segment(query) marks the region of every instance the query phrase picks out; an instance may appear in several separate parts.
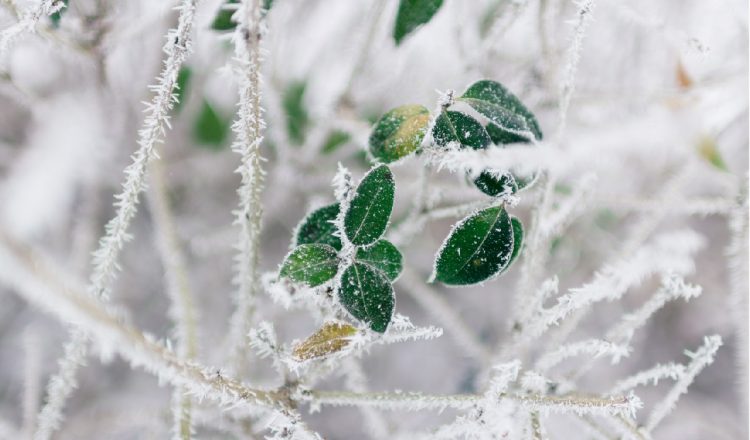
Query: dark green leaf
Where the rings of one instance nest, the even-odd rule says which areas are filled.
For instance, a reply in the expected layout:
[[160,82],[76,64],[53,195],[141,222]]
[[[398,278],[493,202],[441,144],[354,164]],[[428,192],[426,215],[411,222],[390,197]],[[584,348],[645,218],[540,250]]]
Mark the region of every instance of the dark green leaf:
[[395,185],[392,173],[387,166],[382,165],[373,169],[361,180],[344,218],[344,230],[349,240],[356,246],[366,246],[372,244],[384,234],[393,206],[395,189]]
[[469,285],[484,281],[496,275],[507,265],[511,258],[513,250],[514,236],[511,220],[504,208],[498,206],[488,208],[471,215],[457,224],[443,244],[436,259],[434,278],[448,285]]
[[274,1],[275,0],[263,0],[262,8],[264,13],[266,13],[272,8]]
[[397,14],[393,35],[396,45],[399,45],[404,38],[418,27],[428,22],[432,18],[442,5],[443,0],[401,0]]
[[441,146],[447,146],[451,142],[463,147],[468,147],[476,150],[485,148],[489,145],[491,141],[490,137],[484,127],[475,119],[462,113],[453,111],[443,111],[437,119],[436,119],[432,133],[436,143]]
[[337,150],[341,146],[347,143],[352,137],[346,132],[338,130],[333,130],[328,136],[323,144],[321,150],[323,154],[330,154]]
[[380,118],[369,138],[369,146],[371,154],[377,159],[385,163],[389,163],[398,160],[411,154],[419,148],[424,137],[429,121],[429,110],[422,105],[404,105],[391,110]]
[[490,138],[494,144],[498,145],[502,145],[516,143],[528,143],[529,141],[526,137],[513,133],[504,130],[495,124],[490,123],[485,127]]
[[49,16],[51,21],[54,28],[58,28],[61,19],[63,14],[67,11],[69,3],[69,0],[62,0],[62,2],[64,6],[59,10],[55,12]]
[[287,87],[283,94],[282,103],[286,118],[287,126],[287,133],[289,138],[292,143],[299,145],[304,142],[307,128],[309,124],[309,117],[304,102],[304,98],[306,87],[306,82],[294,82]]
[[175,112],[179,112],[187,98],[188,94],[188,89],[192,75],[192,69],[187,66],[183,66],[178,73],[175,90],[173,92],[174,96],[178,99],[173,108]]
[[339,237],[334,235],[337,229],[333,222],[339,214],[340,207],[338,203],[322,207],[312,212],[306,216],[297,228],[296,239],[296,245],[319,243],[328,245],[337,250],[341,250],[342,245]]
[[486,194],[494,197],[504,193],[513,194],[518,191],[518,187],[516,181],[513,175],[507,172],[498,174],[489,170],[484,170],[474,180],[474,184],[481,191]]
[[396,280],[400,274],[402,269],[402,255],[398,249],[393,244],[386,240],[382,239],[376,242],[371,246],[358,248],[355,257],[356,261],[366,263],[373,267],[382,271],[392,282]]
[[322,244],[304,244],[295,248],[285,259],[280,271],[280,276],[288,278],[294,281],[306,284],[312,287],[320,285],[333,278],[337,273],[339,261],[336,250],[330,246]]
[[218,31],[225,31],[234,30],[237,24],[232,20],[232,16],[234,13],[234,9],[225,9],[223,6],[230,4],[237,4],[240,2],[237,0],[227,0],[222,6],[220,10],[218,12],[211,26],[212,29]]
[[226,138],[230,128],[230,122],[226,119],[221,117],[214,109],[209,102],[204,100],[202,107],[195,122],[193,133],[195,138],[200,144],[208,146],[214,149],[219,149]]
[[341,285],[338,293],[340,302],[352,316],[361,321],[368,323],[372,331],[384,333],[392,317],[395,301],[393,289],[390,282],[385,274],[369,265],[361,262],[355,262],[344,271],[341,280]]
[[520,254],[521,250],[523,246],[523,242],[524,234],[523,225],[519,219],[515,217],[511,217],[511,222],[513,230],[513,235],[514,239],[513,246],[513,250],[509,261],[505,269],[511,266]]
[[520,100],[499,83],[489,80],[480,80],[471,85],[459,99],[468,104],[495,124],[501,130],[513,132],[521,132],[530,131],[538,141],[542,138],[542,132],[533,114],[522,104]]

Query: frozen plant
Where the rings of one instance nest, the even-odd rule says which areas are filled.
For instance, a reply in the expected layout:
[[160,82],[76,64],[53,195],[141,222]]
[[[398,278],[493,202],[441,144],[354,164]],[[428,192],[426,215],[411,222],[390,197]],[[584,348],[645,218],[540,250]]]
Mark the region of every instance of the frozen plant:
[[0,438],[159,438],[592,439],[737,438],[747,435],[748,180],[746,3],[567,1],[345,0],[83,1],[0,0],[0,360]]

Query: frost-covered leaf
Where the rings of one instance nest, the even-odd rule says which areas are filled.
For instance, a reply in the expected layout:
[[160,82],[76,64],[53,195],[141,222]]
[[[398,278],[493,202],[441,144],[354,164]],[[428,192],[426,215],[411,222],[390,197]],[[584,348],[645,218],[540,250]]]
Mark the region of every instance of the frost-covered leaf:
[[478,283],[486,280],[497,274],[508,265],[513,253],[514,235],[513,227],[509,216],[503,207],[495,206],[475,213],[458,223],[443,244],[438,254],[435,264],[434,278],[448,285],[468,285]]
[[520,100],[499,83],[491,80],[480,80],[471,85],[459,99],[467,104],[496,124],[501,131],[518,132],[531,131],[536,139],[542,139],[542,132],[533,114],[522,104]]
[[453,142],[462,147],[468,147],[474,149],[484,149],[490,144],[491,140],[489,135],[483,126],[476,119],[462,113],[454,111],[443,111],[436,119],[432,133],[434,139],[437,144],[441,146],[446,146]]
[[350,343],[350,338],[357,333],[356,328],[348,324],[341,322],[327,322],[321,328],[306,339],[294,347],[293,351],[294,357],[301,361],[317,358],[324,357],[342,350]]
[[210,148],[216,150],[220,149],[224,142],[230,130],[230,122],[226,119],[221,117],[209,102],[205,100],[194,124],[193,133],[196,140],[199,144]]
[[347,237],[355,246],[366,246],[372,244],[384,234],[393,206],[395,187],[393,176],[389,168],[384,164],[371,170],[361,181],[356,190],[355,194],[345,215],[344,222],[344,229]]
[[319,243],[328,245],[337,250],[341,250],[342,245],[339,237],[334,235],[337,230],[336,226],[332,223],[339,216],[340,205],[336,203],[316,209],[305,217],[297,228],[296,239],[296,245]]
[[392,282],[396,280],[400,274],[402,269],[402,254],[393,244],[386,240],[382,239],[370,246],[362,248],[358,248],[355,257],[356,260],[370,265],[377,269],[381,270]]
[[401,0],[397,14],[393,35],[396,45],[400,44],[404,37],[411,33],[418,27],[428,22],[432,18],[442,5],[443,0]]
[[237,23],[232,20],[232,16],[235,10],[222,7],[225,4],[238,4],[240,0],[227,0],[222,6],[211,25],[211,29],[218,31],[227,31],[235,29]]
[[698,148],[699,155],[716,168],[722,171],[728,171],[727,166],[714,139],[710,137],[706,136],[699,141]]
[[352,316],[359,320],[367,323],[373,331],[381,333],[385,332],[391,320],[395,303],[394,293],[390,282],[383,272],[367,264],[360,262],[355,262],[345,270],[342,276],[340,288],[338,293],[340,302]]
[[520,252],[523,246],[524,231],[522,222],[516,217],[511,217],[511,221],[513,232],[513,248],[512,253],[510,259],[504,270],[510,267],[520,254]]
[[58,28],[61,19],[63,14],[68,10],[69,0],[61,0],[63,7],[57,11],[49,15],[50,20],[54,28]]
[[493,123],[488,123],[485,128],[493,144],[498,145],[498,146],[503,145],[517,143],[528,143],[529,141],[527,138],[518,134],[509,132],[506,130],[504,130],[497,125]]
[[339,261],[336,250],[330,246],[323,244],[304,244],[295,248],[285,259],[280,271],[280,276],[288,278],[294,281],[306,284],[312,287],[320,285],[333,278],[337,273]]
[[391,110],[382,116],[375,126],[369,138],[369,148],[372,155],[377,159],[385,163],[389,163],[410,155],[418,149],[423,139],[429,123],[429,110],[422,105],[404,105]]
[[309,116],[304,101],[305,92],[307,84],[303,81],[298,81],[290,84],[283,93],[282,103],[286,118],[287,132],[290,141],[294,144],[299,145],[304,142],[307,129],[309,122]]
[[515,193],[518,189],[514,176],[510,172],[506,172],[499,174],[489,170],[484,170],[473,181],[476,187],[485,194],[495,197],[507,191],[511,194]]

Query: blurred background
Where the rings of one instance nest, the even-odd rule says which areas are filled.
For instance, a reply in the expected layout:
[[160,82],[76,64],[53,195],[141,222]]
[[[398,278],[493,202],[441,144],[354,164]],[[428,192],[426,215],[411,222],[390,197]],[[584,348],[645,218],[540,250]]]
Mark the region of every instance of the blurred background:
[[[591,280],[597,270],[623,253],[635,224],[648,224],[643,243],[662,232],[690,227],[706,239],[687,281],[703,286],[703,294],[693,301],[668,303],[633,340],[633,354],[616,366],[600,360],[581,382],[581,388],[601,393],[617,380],[659,362],[687,362],[682,350],[698,348],[706,334],[720,334],[725,341],[713,364],[704,370],[654,436],[660,439],[738,439],[747,437],[747,294],[748,51],[747,2],[740,0],[597,1],[586,21],[577,67],[571,71],[570,50],[579,16],[579,4],[566,0],[446,1],[434,19],[396,46],[391,38],[397,1],[275,0],[269,13],[263,67],[263,103],[267,128],[262,148],[266,174],[261,263],[263,271],[274,271],[288,251],[293,229],[308,210],[334,201],[331,183],[339,161],[359,179],[370,166],[365,149],[371,124],[390,108],[411,102],[435,109],[440,92],[450,89],[460,92],[477,79],[488,78],[504,83],[537,115],[547,140],[571,156],[570,165],[561,166],[552,199],[554,208],[586,192],[569,224],[549,246],[544,278],[559,275],[560,293]],[[0,224],[4,231],[46,252],[84,280],[90,272],[90,255],[114,211],[112,203],[136,143],[149,88],[160,70],[166,31],[176,25],[175,1],[73,0],[57,22],[43,18],[38,35],[23,36],[0,62]],[[180,102],[159,153],[199,315],[199,361],[222,366],[231,308],[234,247],[239,232],[232,224],[237,198],[239,156],[230,149],[238,93],[229,68],[233,50],[227,34],[210,29],[221,2],[210,0],[199,3],[193,53],[181,74]],[[65,411],[66,419],[56,439],[144,439],[168,437],[170,388],[118,358],[102,362],[95,354],[80,371],[80,383]],[[23,388],[29,359],[37,359],[42,392],[69,335],[66,327],[0,285],[0,421],[18,427],[23,419]],[[361,362],[372,390],[402,389],[444,393],[475,392],[475,378],[484,368],[447,334],[436,340],[375,347]],[[173,334],[151,210],[143,197],[112,296],[137,327],[163,338]],[[489,348],[508,339],[509,314],[519,269],[483,286],[455,289],[432,286]],[[618,317],[641,304],[660,286],[656,277],[629,291],[622,301],[597,305],[573,333],[582,338],[600,336]],[[405,265],[426,280],[436,252],[457,217],[428,223],[404,249]],[[486,198],[462,176],[433,170],[427,187],[435,206],[450,206]],[[326,408],[305,418],[328,439],[352,439],[365,435],[358,410]],[[317,328],[313,319],[302,312],[287,311],[262,294],[257,314],[275,325],[282,341],[302,338]],[[412,158],[395,167],[397,194],[391,230],[408,215],[419,188],[420,161]],[[383,413],[393,431],[428,430],[454,417],[454,413]],[[396,283],[397,310],[419,325],[442,325],[417,303],[401,283]],[[217,419],[206,408],[205,424],[198,409],[199,438],[234,438],[229,421]],[[542,187],[525,190],[514,212],[528,225]],[[667,382],[636,390],[648,409],[669,389]],[[268,362],[259,361],[247,378],[264,384],[275,381]],[[566,126],[561,130],[560,101],[562,85],[574,85]],[[0,1],[0,30],[13,24],[12,0]],[[581,432],[575,425],[560,424],[549,436],[566,439]],[[343,379],[334,376],[326,385],[336,389]],[[21,10],[34,2],[15,1]]]

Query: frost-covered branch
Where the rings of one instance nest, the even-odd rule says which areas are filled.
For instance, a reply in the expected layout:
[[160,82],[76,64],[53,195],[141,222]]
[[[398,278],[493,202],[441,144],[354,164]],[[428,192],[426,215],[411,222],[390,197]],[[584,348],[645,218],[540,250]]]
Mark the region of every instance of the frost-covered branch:
[[40,0],[37,4],[22,12],[19,17],[19,21],[0,32],[0,59],[4,58],[14,41],[26,33],[34,32],[38,23],[41,19],[55,13],[66,6],[61,0]]
[[260,0],[243,0],[232,17],[238,22],[232,38],[234,48],[235,76],[239,85],[239,96],[237,117],[232,127],[236,135],[233,150],[242,157],[237,171],[241,176],[241,185],[238,190],[239,206],[235,213],[236,217],[235,222],[241,229],[236,260],[236,281],[238,288],[235,298],[235,311],[231,321],[230,347],[237,366],[241,367],[245,355],[246,337],[250,328],[255,296],[259,285],[259,261],[261,222],[263,210],[261,203],[261,196],[265,171],[262,167],[263,158],[259,155],[265,126],[261,104],[261,41],[266,28],[262,18]]
[[677,380],[683,376],[685,371],[685,366],[681,364],[669,363],[667,364],[659,364],[647,370],[642,371],[634,375],[620,381],[616,383],[614,387],[610,390],[610,394],[614,395],[619,394],[642,385],[650,384],[655,385],[662,379],[668,378],[673,380]]
[[717,335],[704,337],[704,344],[694,352],[686,351],[685,354],[691,359],[690,363],[686,366],[684,372],[667,394],[654,408],[650,415],[646,424],[646,430],[650,432],[654,430],[658,425],[672,410],[681,396],[686,393],[688,388],[698,374],[707,366],[713,363],[714,357],[717,351],[722,344],[722,338]]
[[612,357],[612,363],[615,364],[623,357],[627,357],[630,352],[629,346],[616,344],[608,341],[597,339],[590,339],[582,341],[563,345],[539,358],[536,364],[536,369],[543,371],[548,370],[566,359],[584,354],[588,354],[596,358],[606,355]]

